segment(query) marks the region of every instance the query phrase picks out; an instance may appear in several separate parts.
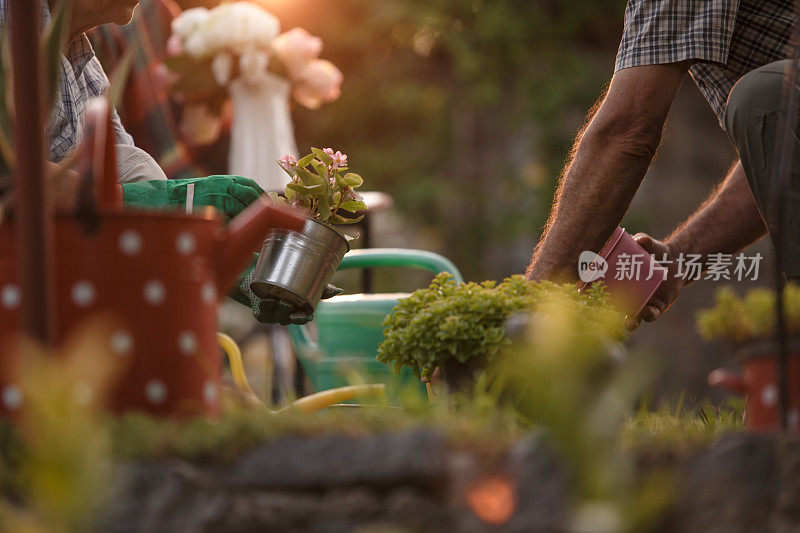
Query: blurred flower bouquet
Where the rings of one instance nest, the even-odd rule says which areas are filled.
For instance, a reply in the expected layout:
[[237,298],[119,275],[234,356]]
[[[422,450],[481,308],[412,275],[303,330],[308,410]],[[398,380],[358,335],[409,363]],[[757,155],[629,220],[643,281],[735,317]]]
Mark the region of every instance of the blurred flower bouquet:
[[243,1],[223,4],[213,9],[197,8],[185,11],[172,22],[172,33],[167,45],[168,58],[165,62],[171,74],[170,90],[182,98],[190,109],[194,106],[206,106],[213,111],[205,116],[194,110],[185,114],[193,119],[190,129],[206,132],[214,130],[207,116],[216,116],[229,95],[233,104],[233,119],[229,171],[255,179],[267,190],[281,190],[285,179],[274,163],[282,154],[297,154],[290,112],[290,96],[299,104],[314,110],[337,99],[341,93],[342,73],[330,62],[319,58],[323,45],[322,40],[297,27],[280,35],[280,22],[270,13],[253,3]]

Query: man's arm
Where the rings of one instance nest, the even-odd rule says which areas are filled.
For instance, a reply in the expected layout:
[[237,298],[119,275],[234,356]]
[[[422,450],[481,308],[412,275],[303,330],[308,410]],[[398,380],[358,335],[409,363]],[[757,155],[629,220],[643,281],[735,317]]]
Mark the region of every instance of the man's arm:
[[751,192],[741,163],[737,162],[719,186],[712,191],[706,201],[662,243],[645,234],[635,235],[636,240],[658,259],[665,257],[672,262],[668,265],[668,277],[644,308],[638,317],[629,317],[625,324],[632,330],[643,320],[650,322],[658,318],[674,301],[682,289],[692,281],[677,276],[677,258],[682,254],[700,254],[703,258],[703,264],[707,263],[706,256],[713,253],[733,254],[757,240],[765,234],[766,228]]
[[585,250],[599,250],[623,217],[657,150],[668,113],[689,66],[688,62],[672,64],[634,67],[618,71],[613,77],[607,93],[586,127],[578,136],[571,158],[559,183],[554,204],[542,238],[534,251],[527,273],[529,279],[574,280],[579,253]]

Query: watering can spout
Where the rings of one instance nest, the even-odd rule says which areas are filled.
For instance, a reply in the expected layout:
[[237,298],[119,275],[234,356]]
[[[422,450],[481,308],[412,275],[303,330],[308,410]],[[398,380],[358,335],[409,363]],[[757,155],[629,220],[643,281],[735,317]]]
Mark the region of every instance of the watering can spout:
[[280,206],[262,198],[256,201],[241,213],[224,229],[220,229],[219,237],[221,241],[216,261],[216,269],[218,289],[223,292],[227,291],[252,258],[252,254],[257,251],[261,242],[272,229],[279,228],[296,231],[302,231],[306,219],[298,213],[284,206]]
[[723,388],[738,394],[746,394],[747,388],[742,378],[734,372],[728,369],[718,368],[710,373],[708,377],[708,382],[711,386]]

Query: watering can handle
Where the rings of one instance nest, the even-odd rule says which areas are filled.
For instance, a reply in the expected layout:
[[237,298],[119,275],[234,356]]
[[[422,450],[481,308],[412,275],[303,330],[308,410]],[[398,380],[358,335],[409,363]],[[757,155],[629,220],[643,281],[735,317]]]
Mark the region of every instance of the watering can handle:
[[353,268],[396,267],[404,267],[417,268],[430,271],[434,273],[447,272],[451,274],[456,282],[464,282],[463,277],[455,265],[448,259],[438,254],[424,250],[393,248],[377,248],[371,249],[353,250],[345,255],[338,270]]
[[108,208],[122,208],[122,202],[120,190],[117,181],[117,168],[114,133],[112,119],[112,108],[106,99],[101,96],[92,100],[87,104],[84,136],[86,145],[82,155],[81,168],[84,175],[92,179],[92,186],[97,205]]

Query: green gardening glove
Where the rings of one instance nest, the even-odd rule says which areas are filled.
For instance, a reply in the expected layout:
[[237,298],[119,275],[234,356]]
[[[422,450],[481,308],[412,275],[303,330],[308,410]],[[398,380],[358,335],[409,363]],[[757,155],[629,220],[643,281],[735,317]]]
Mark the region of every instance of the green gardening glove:
[[[255,295],[250,288],[253,277],[253,264],[242,279],[231,297],[238,302],[251,307],[254,316],[259,322],[284,325],[303,325],[313,320],[314,316],[294,307],[286,302],[276,299],[262,299]],[[323,291],[322,299],[327,299],[341,293],[342,289],[330,284]]]
[[125,207],[177,209],[186,205],[187,197],[192,198],[193,207],[211,206],[231,220],[264,193],[261,187],[253,180],[239,176],[218,175],[200,178],[165,180],[160,180],[123,184]]

